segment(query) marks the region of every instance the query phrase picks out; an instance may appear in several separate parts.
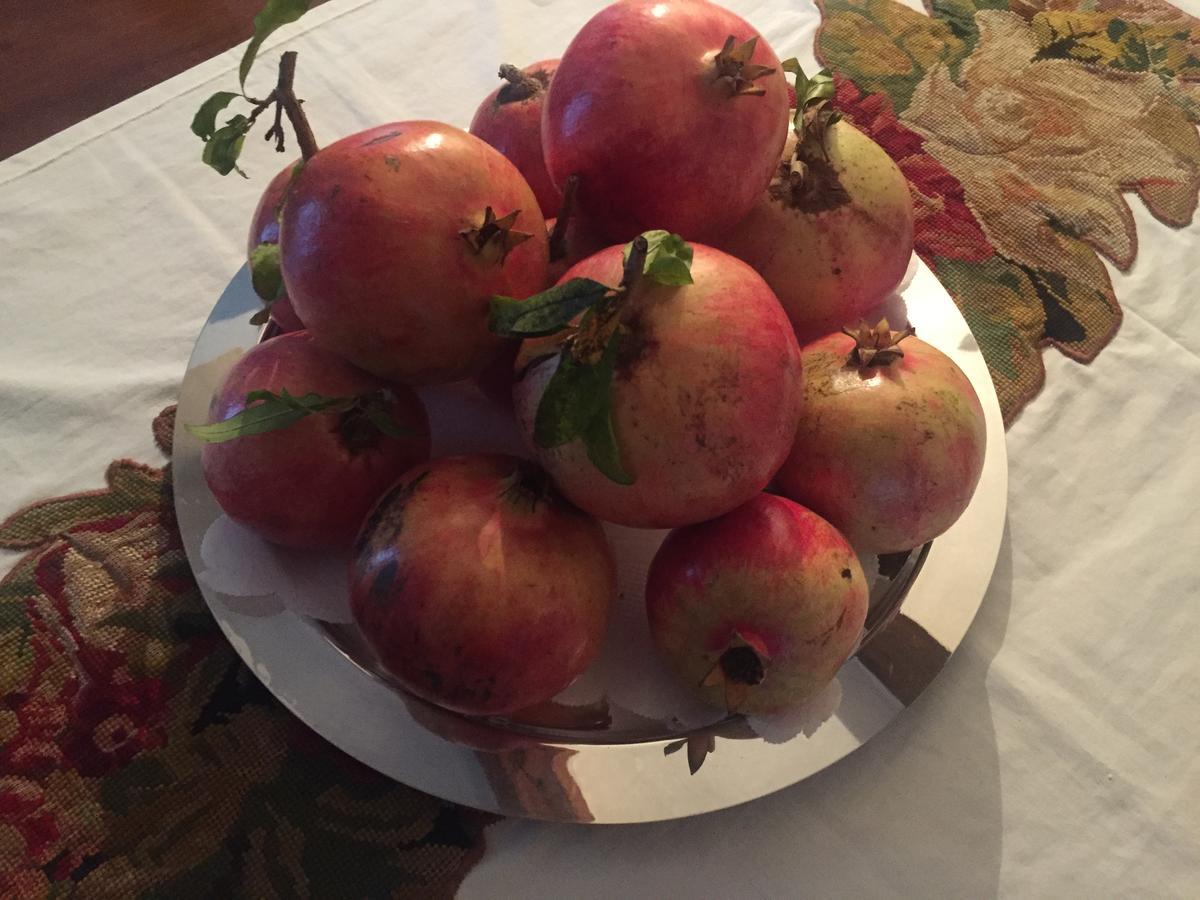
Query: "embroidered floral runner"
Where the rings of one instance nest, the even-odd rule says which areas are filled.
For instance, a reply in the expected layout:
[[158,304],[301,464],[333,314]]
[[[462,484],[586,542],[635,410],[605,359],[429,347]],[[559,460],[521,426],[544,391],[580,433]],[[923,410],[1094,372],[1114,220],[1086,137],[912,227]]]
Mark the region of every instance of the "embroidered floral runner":
[[[120,459],[108,466],[106,489],[36,503],[0,524],[0,546],[25,552],[0,588],[0,896],[322,897],[449,896],[482,852],[485,816],[434,799],[364,769],[308,731],[267,694],[222,637],[196,589],[174,524],[169,471]],[[1136,190],[1156,217],[1175,226],[1191,221],[1200,185],[1200,84],[1200,29],[1196,20],[1154,0],[936,0],[930,18],[890,0],[828,0],[817,51],[839,74],[837,104],[888,149],[911,181],[917,210],[917,250],[954,295],[985,353],[1008,419],[1038,390],[1044,377],[1039,348],[1048,343],[1081,362],[1091,360],[1114,334],[1122,315],[1098,252],[1124,270],[1134,261],[1137,235],[1121,190]],[[170,417],[159,416],[154,432],[169,453]]]
[[1138,248],[1134,222],[1121,191],[1136,191],[1156,218],[1175,227],[1189,223],[1196,207],[1200,175],[1200,21],[1159,0],[929,0],[932,18],[892,0],[825,0],[817,56],[839,75],[837,106],[888,150],[910,181],[916,213],[916,249],[954,297],[985,354],[1007,422],[1042,387],[1044,371],[1039,347],[1049,344],[1081,363],[1091,361],[1118,329],[1122,313],[1099,253],[1124,271],[1132,265]]

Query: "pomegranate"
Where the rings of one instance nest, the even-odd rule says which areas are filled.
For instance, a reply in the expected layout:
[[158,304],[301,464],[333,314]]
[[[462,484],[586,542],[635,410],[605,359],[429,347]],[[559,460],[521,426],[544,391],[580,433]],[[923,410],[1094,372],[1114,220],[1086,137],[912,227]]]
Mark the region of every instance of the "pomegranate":
[[559,60],[545,60],[520,69],[509,64],[500,65],[499,75],[506,83],[490,94],[477,109],[469,128],[469,132],[494,147],[513,163],[532,188],[542,213],[547,219],[557,215],[562,196],[546,169],[541,142],[541,122],[544,101]]
[[855,648],[866,617],[869,597],[866,579],[853,549],[836,529],[815,513],[785,498],[763,493],[717,519],[672,531],[650,564],[646,592],[647,611],[653,640],[666,662],[700,698],[733,712],[760,715],[778,714],[805,702],[830,682]]
[[771,180],[787,130],[787,85],[775,53],[750,25],[730,11],[704,0],[623,0],[602,10],[585,25],[566,50],[551,85],[542,123],[543,150],[552,179],[561,186],[572,173],[580,175],[580,211],[611,241],[626,241],[645,229],[661,228],[703,241],[718,234],[747,213]]
[[980,476],[985,455],[986,431],[982,407],[967,377],[948,356],[907,332],[893,332],[885,320],[874,328],[861,327],[857,332],[832,334],[807,345],[802,352],[806,371],[805,404],[793,449],[777,478],[781,492],[818,512],[839,529],[860,552],[892,553],[920,546],[948,529],[967,507]]
[[833,81],[823,72],[810,81],[797,72],[797,88],[803,100],[794,131],[788,139],[773,179],[747,216],[719,240],[717,245],[755,267],[777,294],[802,339],[827,333],[879,306],[904,278],[913,249],[913,213],[908,183],[896,164],[880,146],[828,107]]
[[[234,440],[204,444],[201,464],[209,487],[225,514],[275,543],[302,548],[348,547],[373,503],[401,473],[429,456],[430,429],[423,406],[410,388],[388,384],[356,368],[314,342],[305,330],[278,336],[252,348],[232,368],[212,401],[209,423],[229,423],[248,413],[274,411],[276,420],[288,421],[289,397],[292,405],[291,425],[260,434],[248,429]],[[395,436],[381,432],[371,421],[383,415],[407,435]],[[316,408],[309,415],[294,415],[296,403]],[[346,402],[322,404],[312,394],[327,400],[342,398]],[[252,392],[270,392],[274,397],[251,397]],[[210,429],[191,429],[203,437]]]
[[442,706],[469,714],[507,714],[554,697],[581,673],[598,651],[616,588],[616,565],[600,524],[555,495],[544,472],[526,461],[501,455],[447,457],[416,467],[401,478],[375,508],[362,528],[350,566],[351,606],[356,621],[383,664],[410,692]]
[[[622,287],[587,314],[570,341],[527,340],[532,358],[514,386],[515,411],[525,440],[565,495],[578,506],[610,522],[637,527],[671,527],[719,516],[761,491],[785,459],[795,432],[803,390],[799,348],[777,299],[760,277],[741,261],[699,243],[691,248],[691,283],[663,284],[640,274],[641,265],[623,264],[622,246],[610,247],[576,265],[563,277],[563,287],[578,279]],[[606,404],[608,415],[591,416],[573,441],[553,423],[579,424],[579,415],[594,413],[596,403]],[[566,396],[555,385],[557,378],[586,379],[575,394]],[[587,349],[606,328],[610,335],[602,353]],[[616,448],[605,458],[605,441]]]
[[504,345],[488,331],[489,298],[496,293],[521,298],[540,290],[546,278],[547,244],[545,225],[530,187],[511,163],[487,144],[461,130],[435,122],[404,122],[380,126],[333,143],[309,159],[293,184],[281,223],[282,270],[289,298],[316,341],[380,377],[411,383],[438,383],[466,377],[482,370]]
[[[294,161],[284,168],[271,180],[260,199],[255,211],[248,237],[247,254],[253,268],[256,250],[262,245],[277,245],[279,237],[279,216],[287,189],[298,164]],[[262,298],[267,305],[269,316],[283,333],[304,329],[303,324],[296,315],[286,294],[278,289],[263,291],[269,295]],[[277,255],[274,260],[276,271],[272,276],[278,280]]]

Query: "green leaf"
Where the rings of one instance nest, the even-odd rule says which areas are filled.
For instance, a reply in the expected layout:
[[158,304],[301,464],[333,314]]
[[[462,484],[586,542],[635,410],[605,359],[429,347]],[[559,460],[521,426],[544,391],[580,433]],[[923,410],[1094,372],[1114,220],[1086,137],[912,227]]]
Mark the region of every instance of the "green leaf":
[[383,434],[390,437],[401,438],[413,436],[413,431],[398,424],[388,411],[376,405],[369,405],[363,410],[366,416],[373,426]]
[[245,178],[245,173],[238,168],[237,163],[245,138],[252,124],[249,118],[239,114],[230,119],[226,125],[215,131],[205,144],[201,159],[223,176],[236,169]]
[[555,334],[567,326],[578,314],[591,306],[611,290],[608,286],[590,279],[575,278],[523,300],[502,296],[492,296],[489,323],[492,333],[505,337],[534,337]]
[[298,20],[309,8],[310,0],[267,0],[265,7],[254,17],[254,34],[243,55],[239,68],[240,84],[244,91],[246,79],[262,43],[276,30],[284,25]]
[[[645,231],[641,236],[647,240],[648,248],[642,274],[664,285],[677,286],[694,283],[689,269],[693,259],[693,249],[682,237],[664,230]],[[627,264],[633,246],[631,242],[624,247],[623,259]]]
[[694,283],[689,269],[693,259],[693,249],[678,235],[663,231],[645,232],[649,247],[644,270],[645,275],[664,285],[680,286]]
[[634,480],[623,468],[611,418],[611,383],[621,337],[620,329],[613,332],[601,358],[594,366],[576,361],[568,350],[563,351],[557,369],[547,385],[536,412],[534,434],[537,445],[548,449],[579,439],[583,439],[589,460],[609,479],[620,484],[632,484]]
[[250,252],[249,261],[253,286],[257,295],[268,304],[273,303],[283,292],[283,283],[280,265],[280,249],[278,243],[260,243]]
[[375,429],[386,436],[397,438],[411,437],[416,432],[399,424],[392,416],[391,405],[397,398],[390,389],[383,388],[356,398],[350,406],[350,411],[359,410]]
[[351,398],[330,398],[313,392],[296,398],[283,388],[278,395],[268,391],[252,391],[246,397],[246,407],[240,412],[224,421],[203,425],[186,425],[187,430],[196,437],[208,443],[219,443],[245,436],[265,433],[288,427],[306,416],[338,406],[344,406],[349,403]]
[[[780,66],[787,72],[792,73],[795,77],[796,108],[793,120],[794,127],[798,136],[803,136],[805,110],[814,103],[830,101],[834,98],[836,91],[835,83],[829,69],[825,68],[818,71],[811,79],[806,76],[798,60],[794,57],[783,61]],[[827,126],[840,118],[840,114],[836,114],[826,121]]]
[[198,137],[207,142],[213,135],[216,130],[216,117],[232,100],[239,96],[236,92],[221,91],[214,94],[203,103],[193,119],[191,129]]

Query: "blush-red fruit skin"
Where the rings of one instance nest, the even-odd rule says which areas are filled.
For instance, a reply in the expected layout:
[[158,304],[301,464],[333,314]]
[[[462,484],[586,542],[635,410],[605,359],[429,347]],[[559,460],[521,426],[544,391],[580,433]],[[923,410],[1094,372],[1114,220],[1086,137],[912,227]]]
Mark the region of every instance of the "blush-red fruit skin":
[[502,454],[441,458],[408,471],[383,498],[363,526],[350,567],[351,606],[356,622],[384,665],[407,690],[431,702],[466,714],[506,714],[552,698],[578,676],[598,652],[616,588],[616,565],[600,524],[536,483],[545,476],[528,463]]
[[739,712],[769,716],[800,704],[829,683],[857,644],[867,612],[868,592],[865,577],[854,551],[842,535],[821,517],[786,498],[763,493],[720,518],[672,531],[649,566],[646,594],[647,610],[653,641],[666,662],[695,694],[715,706],[726,705],[723,686],[702,684],[724,651],[741,639],[766,660],[763,682],[751,688]]
[[572,173],[581,176],[578,197],[581,210],[611,242],[627,241],[647,229],[668,229],[690,240],[710,241],[743,216],[766,188],[779,158],[788,125],[787,85],[775,53],[760,35],[751,62],[776,70],[754,81],[765,89],[764,96],[734,95],[726,83],[717,81],[714,58],[731,34],[739,44],[759,33],[729,10],[701,0],[628,0],[605,7],[582,28],[564,53],[547,98],[542,127],[543,146],[550,175],[560,187]]
[[860,552],[879,553],[899,552],[920,546],[948,529],[967,507],[981,475],[986,449],[986,428],[982,406],[968,378],[948,356],[915,336],[900,341],[903,357],[881,366],[859,367],[848,360],[856,340],[838,332],[803,347],[806,372],[805,402],[793,449],[776,480],[781,492],[818,512],[842,531]]
[[223,421],[243,411],[247,394],[254,390],[287,391],[295,397],[314,392],[331,397],[356,396],[388,386],[396,397],[389,410],[395,422],[413,434],[402,438],[382,436],[371,446],[356,453],[346,446],[336,430],[338,415],[331,412],[313,414],[283,429],[202,446],[202,467],[210,490],[226,514],[274,543],[297,548],[337,548],[350,546],[366,513],[383,492],[402,472],[428,457],[430,448],[429,423],[424,409],[414,392],[405,386],[386,384],[315,344],[308,332],[299,331],[274,338],[250,349],[231,369],[211,403],[209,422]]
[[[512,162],[525,178],[536,196],[543,216],[549,219],[557,215],[563,195],[551,179],[546,167],[541,143],[541,121],[547,89],[543,88],[525,98],[502,103],[498,99],[503,87],[492,92],[479,106],[470,124],[469,131],[496,149]],[[521,72],[544,80],[547,86],[552,81],[559,60],[551,59],[537,62],[525,67]]]
[[[792,443],[803,392],[803,375],[798,344],[777,299],[760,277],[741,261],[703,244],[693,244],[692,285],[670,287],[642,279],[631,294],[611,389],[612,422],[623,466],[635,480],[630,486],[611,481],[589,460],[582,440],[547,449],[537,446],[534,431],[538,405],[557,364],[557,355],[528,365],[514,386],[514,407],[524,440],[570,501],[606,521],[636,527],[669,528],[721,515],[763,490],[784,460]],[[613,286],[621,281],[623,247],[613,246],[582,261],[564,275],[563,281],[582,276]],[[524,342],[531,353],[546,351],[546,338]]]
[[[248,236],[247,251],[248,257],[260,243],[279,243],[279,213],[287,187],[291,180],[296,163],[292,162],[280,171],[270,182],[261,197],[255,210]],[[305,327],[295,312],[288,297],[284,293],[271,304],[271,317],[283,333],[301,330]]]
[[[488,330],[489,300],[495,294],[524,298],[542,289],[546,278],[547,248],[545,224],[532,191],[515,167],[496,150],[462,130],[438,122],[418,121],[383,125],[333,143],[309,159],[293,184],[281,224],[281,255],[285,285],[296,311],[316,341],[378,376],[411,384],[439,383],[464,378],[483,369],[504,344]],[[532,236],[504,256],[474,251],[461,232],[481,226],[488,206],[497,218],[519,210],[514,229]]]

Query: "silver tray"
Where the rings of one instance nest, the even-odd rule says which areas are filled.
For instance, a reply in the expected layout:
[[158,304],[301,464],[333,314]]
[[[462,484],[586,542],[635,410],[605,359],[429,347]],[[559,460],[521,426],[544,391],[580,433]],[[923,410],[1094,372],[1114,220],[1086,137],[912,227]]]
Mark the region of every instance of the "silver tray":
[[[862,648],[839,674],[843,697],[834,715],[811,735],[771,744],[735,715],[701,729],[674,731],[665,723],[629,716],[613,719],[607,709],[547,707],[515,719],[474,719],[446,711],[406,694],[379,669],[354,627],[324,624],[285,609],[269,615],[251,614],[199,581],[206,601],[230,643],[265,686],[301,720],[352,757],[399,781],[445,799],[507,815],[587,823],[631,823],[689,816],[742,803],[792,785],[837,762],[877,734],[921,694],[961,642],[982,601],[1000,548],[1006,507],[1007,465],[1002,420],[994,389],[979,350],[955,304],[925,266],[918,263],[915,276],[903,295],[909,318],[922,338],[950,355],[969,377],[983,403],[987,424],[987,451],[982,477],[970,507],[948,533],[915,552],[881,561],[888,575],[875,582]],[[211,396],[230,366],[261,337],[248,318],[260,305],[244,268],[228,285],[198,337],[181,390],[174,443],[175,504],[183,542],[194,572],[202,573],[201,538],[221,512],[202,479],[199,443],[181,425],[204,420]]]

